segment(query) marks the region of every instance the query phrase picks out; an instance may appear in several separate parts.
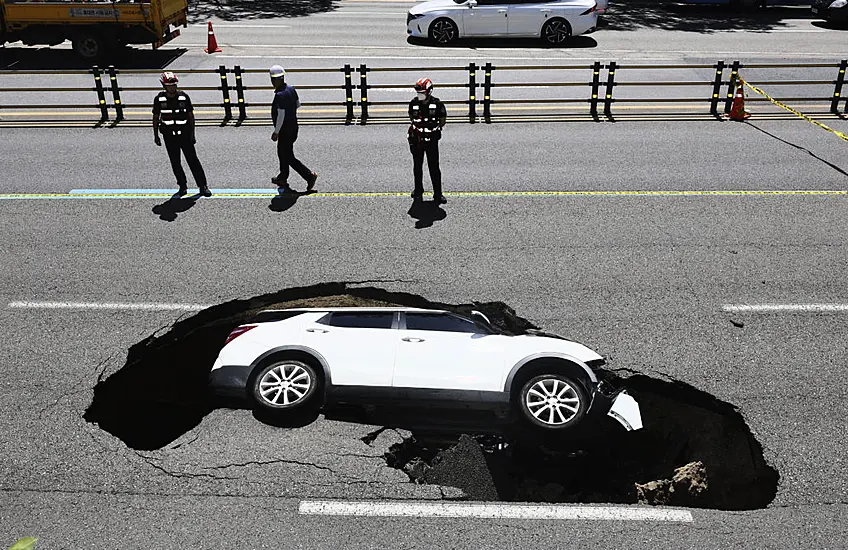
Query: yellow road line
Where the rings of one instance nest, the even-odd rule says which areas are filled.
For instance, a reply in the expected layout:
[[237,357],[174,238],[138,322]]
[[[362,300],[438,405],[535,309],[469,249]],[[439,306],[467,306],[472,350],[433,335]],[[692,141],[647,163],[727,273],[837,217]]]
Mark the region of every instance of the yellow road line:
[[[617,190],[601,191],[580,190],[576,191],[468,191],[446,192],[446,196],[457,197],[573,197],[588,196],[644,196],[663,197],[686,196],[694,197],[717,196],[839,196],[848,195],[847,190],[666,190]],[[127,194],[111,193],[20,193],[0,194],[0,200],[23,199],[130,199],[171,198],[174,194],[153,192]],[[409,192],[338,192],[322,193],[318,192],[297,197],[324,198],[409,198]],[[215,193],[212,198],[263,198],[284,197],[273,191],[266,193]]]

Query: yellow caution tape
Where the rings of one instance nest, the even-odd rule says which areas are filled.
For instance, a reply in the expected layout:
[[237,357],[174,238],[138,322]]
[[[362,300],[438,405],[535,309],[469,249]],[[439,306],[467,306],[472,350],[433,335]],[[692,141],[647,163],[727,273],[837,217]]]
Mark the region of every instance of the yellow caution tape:
[[737,76],[738,80],[753,91],[764,97],[777,106],[792,113],[805,120],[825,130],[834,134],[838,137],[848,142],[848,135],[842,132],[835,130],[820,122],[815,120],[791,107],[773,98],[761,89],[747,82],[739,76]]

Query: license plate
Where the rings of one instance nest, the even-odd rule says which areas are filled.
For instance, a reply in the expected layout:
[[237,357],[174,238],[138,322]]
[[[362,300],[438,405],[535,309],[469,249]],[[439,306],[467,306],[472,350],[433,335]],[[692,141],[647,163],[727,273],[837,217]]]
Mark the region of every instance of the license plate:
[[817,14],[819,13],[819,9],[817,8],[812,8],[812,13]]

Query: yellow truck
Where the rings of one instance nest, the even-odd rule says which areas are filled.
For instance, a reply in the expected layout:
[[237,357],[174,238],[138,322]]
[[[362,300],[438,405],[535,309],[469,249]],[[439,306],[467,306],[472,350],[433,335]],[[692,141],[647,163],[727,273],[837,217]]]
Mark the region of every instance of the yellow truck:
[[179,35],[179,26],[187,27],[187,0],[126,0],[120,1],[96,0],[0,0],[0,45],[9,42],[21,41],[27,45],[55,45],[70,39],[77,54],[87,59],[95,59],[128,44],[152,44],[154,50]]

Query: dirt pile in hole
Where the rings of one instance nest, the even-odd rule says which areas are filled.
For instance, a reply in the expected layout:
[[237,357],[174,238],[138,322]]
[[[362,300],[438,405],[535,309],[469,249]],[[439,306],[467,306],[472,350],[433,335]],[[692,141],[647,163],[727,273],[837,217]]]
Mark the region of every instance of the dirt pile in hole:
[[206,389],[209,372],[229,332],[237,326],[246,322],[261,310],[309,307],[362,307],[395,306],[441,309],[468,315],[475,309],[483,312],[496,324],[513,334],[520,334],[534,325],[516,315],[512,309],[500,302],[478,303],[455,305],[429,301],[418,295],[394,292],[372,287],[356,287],[342,282],[287,289],[245,300],[237,300],[214,306],[176,323],[164,334],[151,336],[132,346],[122,368],[95,386],[93,400],[83,418],[117,437],[133,449],[150,450],[161,448],[195,427],[210,410]]

